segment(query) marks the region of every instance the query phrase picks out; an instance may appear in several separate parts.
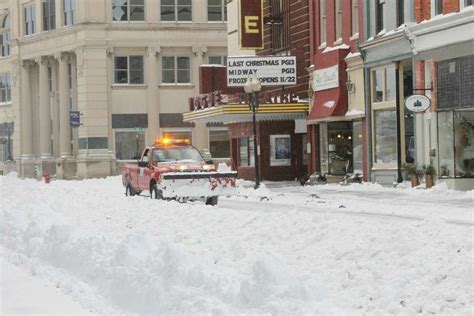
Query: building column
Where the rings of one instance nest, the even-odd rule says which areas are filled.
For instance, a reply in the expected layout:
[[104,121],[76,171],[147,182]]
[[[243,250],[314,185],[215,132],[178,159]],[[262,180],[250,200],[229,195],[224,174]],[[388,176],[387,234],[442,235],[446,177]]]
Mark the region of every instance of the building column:
[[157,55],[160,51],[160,47],[148,47],[147,66],[148,71],[147,74],[147,98],[148,120],[148,138],[147,140],[149,144],[155,140],[159,135],[159,116],[160,110],[158,94],[157,92],[158,88],[158,74],[157,59]]
[[33,145],[32,122],[32,108],[30,90],[31,92],[30,79],[30,69],[32,65],[32,61],[26,60],[22,62],[21,85],[21,123],[22,127],[21,136],[21,159],[33,159]]
[[51,112],[49,94],[48,60],[48,57],[41,57],[37,60],[39,67],[39,108],[40,130],[40,153],[41,159],[49,159],[52,157],[51,134],[52,129],[51,126]]
[[32,178],[36,177],[35,170],[35,159],[33,153],[33,130],[31,93],[30,76],[30,71],[34,62],[29,60],[23,60],[21,66],[21,81],[20,102],[21,123],[20,138],[21,150],[19,174],[23,179],[25,177]]
[[54,56],[58,61],[58,72],[59,110],[59,156],[56,160],[57,177],[61,179],[71,179],[75,177],[77,172],[76,161],[72,154],[71,137],[71,129],[69,120],[71,107],[70,102],[70,94],[71,92],[69,82],[69,64],[71,57],[70,53],[63,52]]
[[61,158],[69,158],[72,156],[71,147],[71,129],[69,121],[70,106],[68,65],[69,61],[69,53],[62,53],[58,56],[59,70],[58,68],[59,86],[59,128],[60,132],[59,139],[59,152]]

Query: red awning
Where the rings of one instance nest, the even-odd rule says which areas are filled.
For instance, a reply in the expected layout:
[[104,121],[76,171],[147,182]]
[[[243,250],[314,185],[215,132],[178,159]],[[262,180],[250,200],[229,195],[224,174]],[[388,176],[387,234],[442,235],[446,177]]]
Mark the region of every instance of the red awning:
[[338,87],[337,88],[331,89],[317,92],[313,101],[313,105],[310,113],[308,117],[308,123],[311,123],[311,121],[318,120],[335,116],[342,116],[346,114],[347,108],[347,99],[341,95],[341,91]]

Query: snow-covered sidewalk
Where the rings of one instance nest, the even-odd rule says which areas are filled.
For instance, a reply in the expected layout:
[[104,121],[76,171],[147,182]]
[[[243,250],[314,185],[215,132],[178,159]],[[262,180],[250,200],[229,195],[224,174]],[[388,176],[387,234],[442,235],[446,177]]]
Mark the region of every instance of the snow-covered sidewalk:
[[[185,204],[152,200],[138,196],[127,199],[119,177],[80,181],[54,181],[50,184],[0,176],[0,243],[8,252],[6,259],[28,273],[47,280],[87,310],[97,314],[263,314],[307,314],[348,315],[400,313],[411,314],[421,313],[471,315],[473,303],[472,245],[474,229],[472,225],[454,225],[449,222],[455,220],[468,224],[472,217],[472,192],[455,192],[440,188],[428,191],[408,189],[386,189],[374,185],[305,187],[277,185],[256,190],[241,187],[239,196],[221,199],[217,207],[206,206],[199,202]],[[397,216],[370,216],[374,214],[385,214]]]
[[53,284],[43,279],[28,274],[22,269],[4,259],[5,254],[4,250],[0,248],[0,315],[7,315],[91,315],[82,308],[78,303],[73,301],[70,297],[64,294]]

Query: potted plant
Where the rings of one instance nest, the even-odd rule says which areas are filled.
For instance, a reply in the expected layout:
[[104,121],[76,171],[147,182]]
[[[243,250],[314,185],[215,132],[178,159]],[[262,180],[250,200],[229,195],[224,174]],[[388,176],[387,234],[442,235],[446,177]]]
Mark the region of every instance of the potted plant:
[[423,168],[424,170],[425,178],[425,182],[426,188],[431,188],[434,184],[434,178],[436,175],[436,171],[433,165],[429,165]]
[[419,185],[420,183],[420,179],[423,175],[424,174],[422,169],[417,168],[416,164],[408,163],[403,166],[407,176],[410,176],[411,184],[412,187],[415,187]]

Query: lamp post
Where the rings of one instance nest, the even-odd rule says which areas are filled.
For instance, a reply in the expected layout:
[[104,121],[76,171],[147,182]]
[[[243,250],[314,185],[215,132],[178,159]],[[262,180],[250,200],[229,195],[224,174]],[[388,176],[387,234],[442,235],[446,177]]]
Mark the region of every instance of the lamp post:
[[261,89],[261,84],[257,77],[254,75],[248,78],[244,86],[244,89],[248,96],[249,107],[253,114],[253,133],[254,153],[255,175],[255,189],[259,188],[260,184],[260,174],[259,169],[258,150],[257,141],[256,118],[256,112],[259,106],[258,95]]

